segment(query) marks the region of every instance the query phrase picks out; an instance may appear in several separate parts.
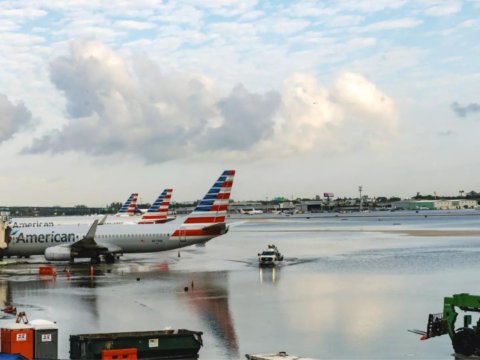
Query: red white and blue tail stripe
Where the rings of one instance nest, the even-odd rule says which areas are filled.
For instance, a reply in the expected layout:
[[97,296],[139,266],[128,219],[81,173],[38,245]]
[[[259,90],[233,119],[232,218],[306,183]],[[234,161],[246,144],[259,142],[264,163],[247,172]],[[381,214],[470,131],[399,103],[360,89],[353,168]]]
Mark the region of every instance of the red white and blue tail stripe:
[[232,187],[235,174],[235,170],[228,170],[223,172],[220,177],[194,210],[187,218],[183,224],[195,224],[210,225],[225,222],[226,215]]
[[152,224],[162,222],[167,218],[170,203],[173,190],[171,189],[165,189],[162,193],[143,216],[141,222],[138,224]]
[[136,213],[135,212],[138,196],[138,193],[133,193],[124,204],[120,210],[116,215],[117,216],[127,215],[132,216]]

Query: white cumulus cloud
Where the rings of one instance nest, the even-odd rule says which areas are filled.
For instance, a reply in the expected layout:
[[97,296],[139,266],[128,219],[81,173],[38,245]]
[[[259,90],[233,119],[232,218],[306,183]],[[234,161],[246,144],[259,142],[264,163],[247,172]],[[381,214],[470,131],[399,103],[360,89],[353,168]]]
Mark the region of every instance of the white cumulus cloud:
[[352,28],[352,31],[363,33],[368,32],[372,32],[384,30],[389,30],[403,28],[413,28],[423,23],[423,21],[418,19],[410,18],[401,18],[403,19],[389,20],[383,21],[369,24],[365,26],[361,27]]
[[156,27],[156,24],[149,22],[145,22],[129,20],[120,20],[114,22],[113,26],[117,28],[129,30],[146,30],[151,29]]
[[455,1],[446,1],[438,3],[425,9],[425,14],[431,16],[443,16],[453,14],[458,12],[462,10],[462,5],[461,1],[453,0]]
[[52,131],[37,139],[23,153],[60,153],[75,151],[94,156],[135,156],[143,159],[148,163],[158,163],[181,157],[199,157],[214,153],[220,157],[235,154],[248,157],[290,155],[312,150],[322,140],[324,148],[336,143],[336,129],[341,129],[346,114],[355,114],[355,126],[368,125],[376,121],[375,132],[365,127],[375,137],[379,128],[392,131],[397,118],[393,100],[360,74],[345,73],[338,77],[332,91],[319,84],[315,76],[301,73],[295,74],[285,80],[282,88],[261,93],[252,92],[240,83],[229,92],[223,95],[213,79],[201,73],[163,73],[157,64],[144,55],[134,56],[130,63],[110,48],[98,42],[76,40],[71,43],[70,55],[56,58],[50,65],[51,81],[67,98],[67,114],[71,120],[60,129]]
[[6,95],[0,93],[0,143],[12,138],[13,135],[21,130],[27,126],[32,124],[32,117],[31,113],[25,106],[22,101],[16,105],[11,102]]
[[383,92],[374,84],[370,82],[360,74],[352,73],[345,73],[338,77],[334,85],[334,91],[336,98],[350,110],[356,113],[362,113],[368,116],[360,118],[365,122],[373,122],[376,126],[380,125],[385,128],[389,129],[391,132],[395,132],[398,124],[398,113],[394,101],[388,95]]

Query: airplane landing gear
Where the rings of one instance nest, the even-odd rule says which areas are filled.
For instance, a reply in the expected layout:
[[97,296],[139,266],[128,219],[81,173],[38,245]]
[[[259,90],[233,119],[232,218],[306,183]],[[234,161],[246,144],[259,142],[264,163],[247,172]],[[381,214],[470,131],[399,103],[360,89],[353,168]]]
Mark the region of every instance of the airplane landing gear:
[[111,264],[115,263],[115,259],[116,260],[114,255],[112,254],[108,254],[104,256],[105,261],[107,264]]
[[91,264],[94,265],[99,264],[101,261],[99,256],[95,256],[91,258]]

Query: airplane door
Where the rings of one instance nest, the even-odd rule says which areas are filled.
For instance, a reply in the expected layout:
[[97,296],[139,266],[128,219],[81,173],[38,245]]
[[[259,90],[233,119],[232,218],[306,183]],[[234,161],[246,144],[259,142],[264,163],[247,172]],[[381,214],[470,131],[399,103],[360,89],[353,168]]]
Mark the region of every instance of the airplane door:
[[186,229],[185,227],[181,227],[179,233],[180,243],[185,242],[186,242]]

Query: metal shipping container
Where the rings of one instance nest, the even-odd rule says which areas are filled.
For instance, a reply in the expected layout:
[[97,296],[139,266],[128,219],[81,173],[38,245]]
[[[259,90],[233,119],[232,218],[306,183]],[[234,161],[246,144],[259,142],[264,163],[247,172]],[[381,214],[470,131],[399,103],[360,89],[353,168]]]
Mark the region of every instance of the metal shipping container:
[[190,356],[197,356],[201,346],[203,345],[201,336],[203,332],[198,332],[186,330],[162,330],[160,331],[128,332],[122,333],[87,334],[77,335],[70,335],[70,359],[81,360],[102,359],[102,350],[126,349],[137,348],[137,359],[162,358],[178,358]]

